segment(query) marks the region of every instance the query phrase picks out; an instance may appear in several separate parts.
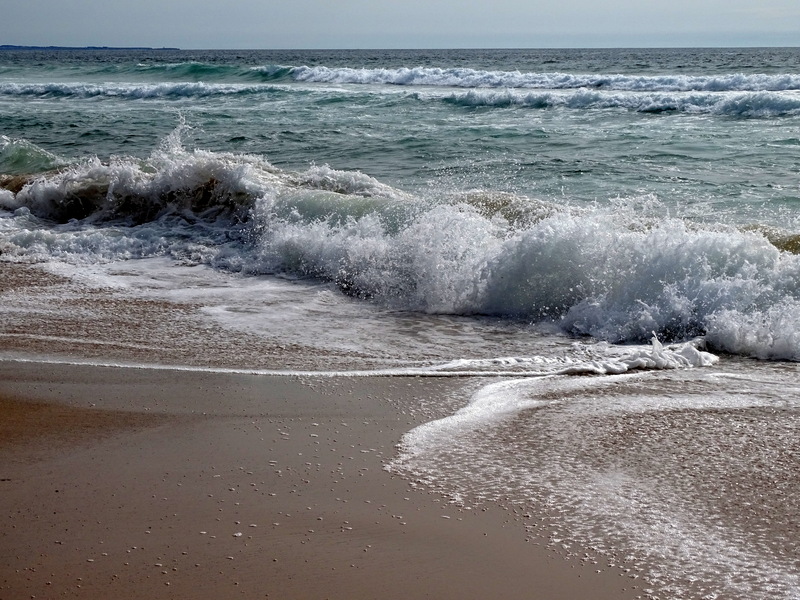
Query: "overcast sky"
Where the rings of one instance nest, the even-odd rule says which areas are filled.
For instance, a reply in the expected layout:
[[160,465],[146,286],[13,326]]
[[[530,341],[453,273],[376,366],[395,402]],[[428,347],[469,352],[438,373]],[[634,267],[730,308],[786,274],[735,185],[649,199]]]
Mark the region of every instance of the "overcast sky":
[[114,0],[0,0],[0,44],[84,46],[88,45],[202,48],[397,48],[488,47],[764,46],[800,46],[800,0],[349,0],[140,0],[119,2]]

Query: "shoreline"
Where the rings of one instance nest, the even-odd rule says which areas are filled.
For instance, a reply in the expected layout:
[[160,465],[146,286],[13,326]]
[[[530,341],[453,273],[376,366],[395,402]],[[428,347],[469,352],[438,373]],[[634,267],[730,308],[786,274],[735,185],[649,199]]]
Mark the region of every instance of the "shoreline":
[[419,412],[420,400],[457,397],[465,382],[452,379],[315,377],[147,370],[0,360],[0,409],[5,427],[16,428],[18,437],[0,447],[1,519],[0,552],[9,558],[0,569],[0,598],[38,597],[195,598],[524,598],[528,599],[633,598],[640,594],[619,571],[563,558],[526,530],[512,512],[494,504],[477,509],[462,508],[383,469],[403,433],[435,416]]

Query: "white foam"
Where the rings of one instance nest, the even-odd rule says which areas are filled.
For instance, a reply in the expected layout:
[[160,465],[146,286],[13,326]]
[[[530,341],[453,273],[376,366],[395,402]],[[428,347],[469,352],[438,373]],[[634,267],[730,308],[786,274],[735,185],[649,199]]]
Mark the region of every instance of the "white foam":
[[[759,503],[760,484],[793,480],[792,462],[784,460],[797,427],[784,410],[798,408],[796,369],[748,370],[740,364],[735,374],[703,369],[663,370],[597,377],[551,377],[505,380],[482,387],[471,396],[470,404],[452,416],[422,425],[403,436],[399,457],[387,467],[469,505],[491,500],[540,513],[545,506],[552,517],[541,522],[540,534],[549,535],[554,546],[582,558],[620,566],[669,598],[700,597],[797,598],[800,582],[792,557],[773,550],[757,519],[770,510],[756,508],[743,534],[737,515],[725,517],[714,512],[727,506],[744,513]],[[786,497],[787,509],[772,517],[792,528],[794,500]],[[667,356],[655,342],[648,358],[657,364]],[[745,477],[752,470],[752,485],[737,487],[726,478]],[[742,454],[731,453],[731,447],[751,439],[758,449],[742,446]],[[751,410],[755,408],[777,416],[772,421]],[[776,542],[775,547],[795,548],[794,541]],[[781,501],[779,491],[769,501]],[[716,498],[724,497],[719,509]]]
[[[719,360],[715,355],[699,350],[692,344],[684,344],[667,349],[653,336],[650,347],[614,348],[607,345],[598,345],[581,350],[582,355],[558,359],[550,357],[508,358],[485,360],[461,360],[433,367],[429,370],[439,373],[459,373],[466,368],[485,367],[507,366],[514,367],[524,366],[528,376],[540,377],[544,380],[511,379],[483,387],[472,397],[468,405],[453,415],[418,427],[404,436],[398,465],[407,462],[415,456],[425,453],[431,443],[441,444],[443,440],[459,436],[459,431],[473,429],[545,403],[550,400],[543,400],[551,386],[563,393],[570,389],[576,389],[614,384],[622,374],[640,370],[665,370],[712,366]],[[551,382],[551,378],[558,375],[589,375],[593,374],[609,375],[601,380],[589,380],[581,378],[557,379]],[[522,374],[507,368],[504,374]],[[536,390],[536,395],[530,395],[529,390]]]
[[15,195],[8,190],[0,189],[0,209],[8,211],[16,210],[19,206],[16,201]]

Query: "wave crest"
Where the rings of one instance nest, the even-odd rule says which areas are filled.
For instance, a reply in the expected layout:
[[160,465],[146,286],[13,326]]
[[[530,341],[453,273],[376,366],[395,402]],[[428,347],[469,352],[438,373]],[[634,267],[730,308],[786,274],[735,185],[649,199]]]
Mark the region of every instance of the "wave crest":
[[[59,157],[24,139],[15,139],[0,135],[0,174],[14,176],[31,173],[35,173],[54,169],[65,164]],[[0,181],[0,187],[9,187],[10,182],[4,183]]]

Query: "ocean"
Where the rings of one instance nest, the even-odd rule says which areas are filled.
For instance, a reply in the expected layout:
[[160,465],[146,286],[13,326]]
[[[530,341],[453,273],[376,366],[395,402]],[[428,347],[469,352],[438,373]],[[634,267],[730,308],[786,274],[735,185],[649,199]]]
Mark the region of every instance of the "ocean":
[[498,502],[520,515],[527,532],[574,559],[617,568],[640,584],[644,598],[800,598],[800,368],[800,48],[729,49],[234,51],[122,50],[5,50],[0,53],[0,259],[6,279],[0,283],[0,359],[253,372],[364,376],[458,377],[463,393],[430,408],[431,421],[407,433],[386,469],[471,508]]

